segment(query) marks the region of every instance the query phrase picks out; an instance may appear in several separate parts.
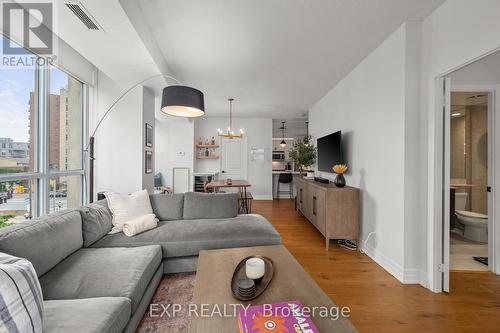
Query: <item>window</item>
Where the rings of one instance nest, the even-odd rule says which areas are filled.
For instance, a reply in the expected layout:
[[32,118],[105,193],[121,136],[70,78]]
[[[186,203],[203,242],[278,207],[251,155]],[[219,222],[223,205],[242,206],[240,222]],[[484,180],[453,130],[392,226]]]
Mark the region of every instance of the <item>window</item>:
[[77,207],[84,203],[85,198],[83,160],[83,151],[86,138],[84,132],[87,114],[85,97],[87,86],[62,70],[52,65],[37,65],[34,69],[20,67],[12,69],[0,68],[0,227],[63,209]]
[[83,84],[79,81],[57,68],[52,66],[50,68],[50,100],[49,98],[50,139],[49,162],[50,170],[66,171],[67,170],[78,170],[82,169],[82,121],[83,117],[82,102],[82,96]]
[[50,213],[69,208],[74,208],[80,206],[82,201],[82,176],[69,176],[65,177],[61,176],[62,177],[51,178],[49,184],[50,184],[49,201],[49,211]]
[[32,212],[36,207],[36,181],[32,180],[12,180],[10,181],[0,182],[0,228],[17,222],[21,222],[32,218]]
[[1,69],[0,78],[0,143],[2,147],[0,161],[0,174],[13,173],[23,173],[36,171],[34,151],[30,147],[36,133],[32,128],[36,128],[37,124],[37,112],[34,105],[34,97],[36,73],[34,69],[22,68],[17,69]]

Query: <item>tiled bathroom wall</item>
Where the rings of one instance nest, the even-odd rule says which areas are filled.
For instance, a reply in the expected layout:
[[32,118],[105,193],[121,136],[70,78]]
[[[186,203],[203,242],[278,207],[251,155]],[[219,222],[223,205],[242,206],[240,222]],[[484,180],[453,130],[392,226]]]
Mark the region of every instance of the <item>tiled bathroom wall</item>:
[[451,118],[450,165],[451,184],[465,184],[466,186],[457,187],[457,192],[468,192],[468,198],[466,210],[480,213],[487,214],[487,194],[486,189],[488,177],[487,162],[488,164],[488,113],[486,104],[465,106],[459,110],[463,115]]
[[487,214],[487,192],[486,190],[488,178],[488,139],[487,135],[488,125],[488,120],[487,105],[475,105],[467,107],[468,111],[466,114],[466,142],[468,142],[467,149],[470,157],[466,159],[466,174],[468,183],[476,186],[471,187],[470,196],[470,211]]

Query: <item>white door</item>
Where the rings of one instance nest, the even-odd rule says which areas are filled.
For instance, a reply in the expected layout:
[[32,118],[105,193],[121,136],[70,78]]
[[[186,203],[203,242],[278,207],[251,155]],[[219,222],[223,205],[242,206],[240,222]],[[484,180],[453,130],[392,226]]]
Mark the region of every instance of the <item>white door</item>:
[[450,143],[451,129],[451,78],[447,78],[443,80],[443,102],[442,115],[443,119],[444,131],[443,150],[444,154],[443,163],[444,166],[443,171],[443,209],[442,214],[443,220],[442,227],[443,241],[442,262],[441,266],[442,276],[442,290],[449,293],[449,283],[450,251],[450,171],[450,167],[451,147]]
[[190,184],[189,186],[190,179],[189,172],[189,168],[173,168],[173,192],[176,193],[185,193],[190,191]]
[[241,139],[233,138],[234,139],[223,138],[221,144],[221,179],[225,179],[230,178],[234,180],[247,178],[247,147],[245,139]]
[[496,148],[499,142],[500,135],[495,129],[500,128],[500,117],[498,112],[500,108],[497,104],[495,90],[490,90],[488,95],[488,185],[487,189],[488,195],[488,269],[496,274],[500,274],[500,226],[498,215],[500,204],[496,198],[495,190],[499,181],[497,167],[499,165],[498,160],[499,155]]

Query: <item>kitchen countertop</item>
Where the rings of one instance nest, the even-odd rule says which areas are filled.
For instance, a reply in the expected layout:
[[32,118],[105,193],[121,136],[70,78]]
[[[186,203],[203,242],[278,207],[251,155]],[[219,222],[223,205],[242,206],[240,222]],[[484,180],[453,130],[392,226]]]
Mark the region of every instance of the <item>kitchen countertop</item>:
[[297,171],[289,171],[283,170],[285,171],[272,171],[272,174],[278,174],[287,173],[291,173],[295,175],[295,174],[297,175],[301,173]]
[[220,173],[218,172],[195,172],[191,174],[195,176],[211,175],[216,175]]

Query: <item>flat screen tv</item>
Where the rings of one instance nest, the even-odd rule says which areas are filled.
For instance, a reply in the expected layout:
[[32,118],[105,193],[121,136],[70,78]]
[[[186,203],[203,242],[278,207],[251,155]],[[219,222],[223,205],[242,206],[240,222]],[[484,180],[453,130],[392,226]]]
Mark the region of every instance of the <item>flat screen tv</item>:
[[318,162],[318,170],[325,172],[333,172],[332,167],[337,164],[346,164],[343,156],[342,145],[341,131],[336,132],[331,134],[320,138],[317,140]]

